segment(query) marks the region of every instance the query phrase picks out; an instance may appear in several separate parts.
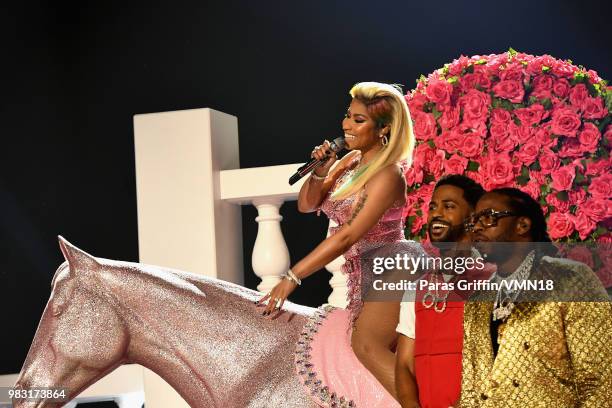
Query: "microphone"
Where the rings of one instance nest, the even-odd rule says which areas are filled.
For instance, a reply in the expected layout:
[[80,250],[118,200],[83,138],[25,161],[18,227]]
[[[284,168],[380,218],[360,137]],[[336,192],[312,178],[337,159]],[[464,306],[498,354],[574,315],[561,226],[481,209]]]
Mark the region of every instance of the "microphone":
[[[320,160],[314,158],[302,166],[290,177],[289,181],[289,185],[293,185],[299,180],[318,166],[322,164],[327,161],[328,157],[327,155],[324,159]],[[330,143],[330,147],[331,151],[337,153],[341,151],[345,148],[346,144],[344,137],[340,137],[335,139]]]

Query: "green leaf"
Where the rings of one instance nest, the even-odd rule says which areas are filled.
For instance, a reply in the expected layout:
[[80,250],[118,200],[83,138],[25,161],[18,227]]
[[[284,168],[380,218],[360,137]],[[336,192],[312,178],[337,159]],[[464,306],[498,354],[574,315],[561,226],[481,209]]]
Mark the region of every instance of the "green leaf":
[[473,73],[474,71],[474,66],[471,64],[470,64],[462,70],[462,75],[468,74],[469,73]]
[[451,84],[455,84],[458,80],[458,77],[457,76],[454,76],[447,78],[447,82]]
[[547,195],[549,194],[551,190],[551,186],[549,184],[545,184],[540,187],[541,192],[541,195]]
[[580,172],[577,172],[575,177],[574,182],[575,184],[579,185],[583,183],[587,180],[585,176]]
[[509,57],[513,58],[517,53],[516,49],[515,51],[511,46],[508,50]]
[[571,214],[575,214],[577,210],[577,205],[571,205],[570,208],[570,212]]
[[516,180],[517,184],[521,186],[525,186],[529,181],[529,177],[521,176],[520,176],[516,178]]
[[530,167],[530,169],[536,171],[540,171],[541,169],[541,167],[538,161],[535,161]]
[[529,178],[529,169],[525,166],[523,165],[521,169],[521,176],[524,177]]
[[469,161],[467,167],[467,171],[478,171],[480,164],[477,162],[473,161]]
[[556,197],[561,201],[565,202],[569,201],[569,196],[567,192],[568,191],[559,191],[558,193],[557,191]]
[[487,60],[483,58],[480,59],[473,63],[476,65],[482,65],[486,64]]
[[550,98],[546,98],[542,100],[541,103],[545,109],[546,110],[550,110],[553,108],[553,104]]
[[432,109],[432,111],[433,115],[436,120],[442,116],[442,112],[438,111],[434,106]]
[[431,148],[435,148],[436,147],[434,141],[431,139],[430,138],[427,142],[427,143]]
[[436,105],[432,102],[427,102],[423,104],[423,111],[427,113],[430,113],[435,106]]

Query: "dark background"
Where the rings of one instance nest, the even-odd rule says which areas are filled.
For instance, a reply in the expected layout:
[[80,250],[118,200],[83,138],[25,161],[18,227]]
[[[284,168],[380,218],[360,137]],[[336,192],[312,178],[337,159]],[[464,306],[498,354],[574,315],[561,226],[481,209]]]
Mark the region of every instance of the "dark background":
[[[91,254],[107,258],[138,261],[132,116],[138,113],[210,107],[239,117],[241,168],[303,162],[315,144],[341,135],[340,121],[349,101],[347,91],[355,82],[371,80],[400,83],[411,89],[420,74],[426,74],[461,55],[497,53],[512,47],[520,51],[571,59],[610,79],[610,2],[557,0],[473,1],[254,1],[199,1],[189,2],[79,2],[9,2],[0,13],[0,49],[2,53],[0,196],[0,336],[0,373],[16,373],[20,369],[50,291],[51,277],[62,260],[56,238],[59,233]],[[283,230],[294,262],[307,253],[323,236],[327,224],[324,217],[298,214],[294,202],[283,205]],[[319,305],[329,295],[329,274],[320,273],[309,279],[291,298],[300,304]],[[243,215],[246,283],[252,288],[257,283],[249,261],[256,233],[255,208],[246,206]]]

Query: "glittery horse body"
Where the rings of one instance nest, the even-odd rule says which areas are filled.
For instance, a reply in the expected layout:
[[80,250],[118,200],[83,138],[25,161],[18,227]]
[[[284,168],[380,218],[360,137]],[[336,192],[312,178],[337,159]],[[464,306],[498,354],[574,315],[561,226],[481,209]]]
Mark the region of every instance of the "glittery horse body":
[[[158,267],[94,258],[60,238],[60,246],[67,261],[60,266],[53,279],[51,296],[45,309],[16,386],[25,390],[36,387],[65,387],[69,393],[67,402],[89,386],[122,364],[138,363],[154,371],[172,385],[192,407],[316,407],[299,381],[294,366],[295,345],[308,318],[317,312],[313,309],[286,302],[283,315],[275,319],[261,318],[261,310],[254,303],[262,294],[228,282]],[[20,401],[14,407],[60,407],[63,403],[47,401],[37,402]]]

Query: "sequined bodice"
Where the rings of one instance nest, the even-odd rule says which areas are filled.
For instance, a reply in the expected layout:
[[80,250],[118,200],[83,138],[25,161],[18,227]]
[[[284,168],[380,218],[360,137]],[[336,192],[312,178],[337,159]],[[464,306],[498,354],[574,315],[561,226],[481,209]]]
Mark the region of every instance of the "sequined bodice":
[[[344,254],[345,258],[352,258],[359,255],[360,249],[371,246],[373,244],[380,244],[396,242],[404,239],[404,202],[398,201],[384,213],[380,220],[357,242]],[[330,197],[339,187],[353,176],[355,172],[354,166],[359,160],[359,155],[356,155],[352,162],[338,179],[322,203],[320,209],[331,219],[339,225],[330,229],[330,233],[333,234],[343,226],[350,218],[356,205],[362,191],[340,200],[332,200]]]
[[[398,200],[388,209],[373,227],[344,253],[346,261],[342,267],[342,271],[347,275],[348,297],[349,303],[347,307],[351,314],[351,320],[354,324],[363,304],[361,293],[362,282],[366,286],[373,276],[373,271],[361,271],[360,254],[368,250],[389,243],[404,241],[404,220],[403,215],[404,203]],[[339,225],[330,228],[330,235],[336,234],[351,217],[363,190],[346,198],[338,200],[332,200],[331,195],[355,174],[355,167],[361,155],[356,156],[337,180],[335,184],[321,204],[320,210]]]

